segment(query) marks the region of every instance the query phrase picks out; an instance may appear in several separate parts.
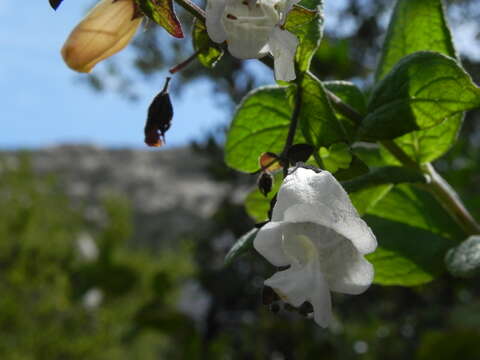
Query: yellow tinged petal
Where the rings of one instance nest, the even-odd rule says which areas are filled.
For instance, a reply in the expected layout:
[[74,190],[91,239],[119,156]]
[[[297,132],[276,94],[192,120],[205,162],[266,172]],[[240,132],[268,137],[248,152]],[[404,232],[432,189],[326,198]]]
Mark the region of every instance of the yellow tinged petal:
[[97,63],[109,57],[122,50],[130,41],[136,32],[142,20],[141,18],[133,19],[135,9],[133,0],[101,0],[71,32],[62,49],[62,56],[67,65],[72,69],[79,72],[90,72]]

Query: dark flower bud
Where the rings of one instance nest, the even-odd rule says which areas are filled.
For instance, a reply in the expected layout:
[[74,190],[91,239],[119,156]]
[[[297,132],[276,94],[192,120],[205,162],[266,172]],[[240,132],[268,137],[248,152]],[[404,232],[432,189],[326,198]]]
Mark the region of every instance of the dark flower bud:
[[49,0],[50,6],[55,10],[59,7],[63,0]]
[[272,304],[271,304],[269,308],[272,313],[277,314],[280,310],[280,305],[276,303]]
[[312,305],[310,302],[306,301],[300,306],[299,311],[303,316],[308,316],[309,314],[314,312],[314,310]]
[[155,147],[162,146],[165,142],[165,133],[170,128],[173,115],[173,109],[168,91],[169,82],[171,78],[167,77],[163,90],[154,98],[150,106],[149,105],[147,120],[144,131],[145,133],[145,143],[149,146]]
[[279,297],[271,287],[265,286],[264,285],[262,292],[262,301],[263,305],[270,305],[280,299]]
[[290,147],[287,152],[287,157],[291,164],[294,165],[299,162],[306,162],[310,157],[313,153],[314,149],[314,147],[308,144],[297,144]]
[[262,172],[257,181],[257,185],[261,193],[266,197],[271,190],[273,185],[274,178],[271,174],[266,172]]

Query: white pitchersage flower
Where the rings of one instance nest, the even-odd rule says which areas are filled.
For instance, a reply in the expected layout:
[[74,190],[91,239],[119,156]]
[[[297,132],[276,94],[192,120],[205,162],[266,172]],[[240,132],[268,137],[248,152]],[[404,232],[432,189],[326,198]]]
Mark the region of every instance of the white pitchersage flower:
[[276,204],[273,209],[272,220],[260,229],[254,242],[255,249],[271,263],[278,267],[290,266],[287,270],[277,272],[270,278],[265,281],[265,285],[270,287],[285,301],[296,307],[307,301],[313,305],[315,322],[322,327],[327,327],[331,321],[332,316],[330,291],[348,294],[361,294],[372,284],[374,273],[373,266],[365,259],[363,255],[373,252],[377,245],[376,239],[370,228],[359,216],[345,191],[336,179],[327,171],[316,172],[305,168],[298,168],[286,177],[279,191]]
[[143,18],[136,16],[135,0],[101,0],[85,17],[74,29],[70,34],[63,47],[61,52],[64,60],[70,68],[79,72],[90,72],[97,63],[111,56],[120,51],[129,43],[136,32]]
[[208,34],[213,41],[220,43],[227,41],[229,52],[234,56],[241,59],[258,58],[263,57],[269,52],[273,55],[275,76],[277,80],[289,81],[295,79],[294,57],[298,42],[296,36],[282,28],[285,22],[288,13],[294,4],[301,0],[207,0],[206,17],[206,25]]

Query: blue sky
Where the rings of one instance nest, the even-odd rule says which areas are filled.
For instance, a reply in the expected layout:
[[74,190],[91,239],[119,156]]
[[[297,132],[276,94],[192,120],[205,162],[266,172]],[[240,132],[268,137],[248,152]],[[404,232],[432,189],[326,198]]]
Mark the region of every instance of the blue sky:
[[[93,0],[66,0],[55,13],[49,6],[47,0],[0,0],[0,49],[1,53],[0,82],[1,109],[0,116],[0,149],[31,148],[67,143],[90,143],[103,146],[144,148],[142,133],[147,109],[152,98],[161,88],[162,84],[145,81],[139,77],[135,85],[141,89],[142,96],[139,102],[131,102],[111,91],[97,93],[78,79],[82,76],[67,68],[61,59],[60,50],[70,31],[84,15]],[[181,145],[201,136],[208,130],[228,121],[229,117],[211,91],[211,85],[206,81],[198,81],[185,87],[180,98],[174,97],[175,115],[172,128],[167,135],[167,146]],[[470,24],[454,30],[457,45],[463,51],[480,59],[480,48],[475,37],[478,28]],[[326,2],[326,28],[337,29],[342,28],[348,33],[352,28],[343,22],[340,26],[334,14],[345,2],[338,0]],[[116,57],[128,59],[132,52],[128,47]],[[105,70],[103,62],[94,69],[100,73]],[[155,77],[163,80],[166,73]],[[456,8],[451,8],[454,17]]]
[[[90,143],[103,146],[122,147],[143,147],[143,127],[149,102],[161,88],[162,84],[145,83],[142,79],[138,79],[144,97],[137,102],[132,102],[112,92],[97,93],[79,79],[80,75],[68,69],[61,59],[60,50],[70,31],[81,18],[91,1],[87,0],[67,0],[55,13],[49,6],[47,0],[0,0],[0,48],[1,52],[0,91],[2,108],[0,114],[0,148],[6,149],[48,146],[61,143]],[[173,125],[167,136],[168,146],[181,145],[204,134],[208,128],[226,122],[229,115],[219,107],[219,102],[209,95],[210,87],[208,82],[198,81],[184,88],[180,99],[173,98],[175,113]],[[128,56],[129,48],[121,56]],[[100,64],[97,71],[101,71],[104,64]]]

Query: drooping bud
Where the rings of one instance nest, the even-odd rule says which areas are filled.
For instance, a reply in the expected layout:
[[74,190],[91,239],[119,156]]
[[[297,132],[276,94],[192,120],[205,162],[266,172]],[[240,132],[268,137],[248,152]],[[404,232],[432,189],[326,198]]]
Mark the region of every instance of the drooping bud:
[[171,79],[169,76],[165,82],[164,88],[153,100],[148,109],[147,121],[144,129],[145,137],[145,142],[148,146],[155,147],[161,146],[166,142],[164,137],[166,132],[170,127],[173,116],[173,108],[168,91],[168,87]]
[[264,286],[262,290],[262,301],[263,305],[270,305],[279,300],[280,300],[279,296],[277,294],[271,287],[265,286]]
[[257,185],[261,193],[265,196],[267,196],[270,192],[272,188],[274,179],[272,175],[268,172],[262,172],[257,181]]
[[49,0],[50,6],[55,10],[59,7],[63,0]]
[[307,161],[313,153],[314,151],[314,147],[308,144],[295,144],[288,149],[287,153],[287,157],[291,164],[292,165],[294,165],[299,162],[307,162]]
[[101,0],[71,32],[62,49],[62,56],[67,65],[72,69],[79,72],[90,72],[97,63],[109,57],[122,50],[130,41],[136,32],[142,20],[137,14],[135,0]]

